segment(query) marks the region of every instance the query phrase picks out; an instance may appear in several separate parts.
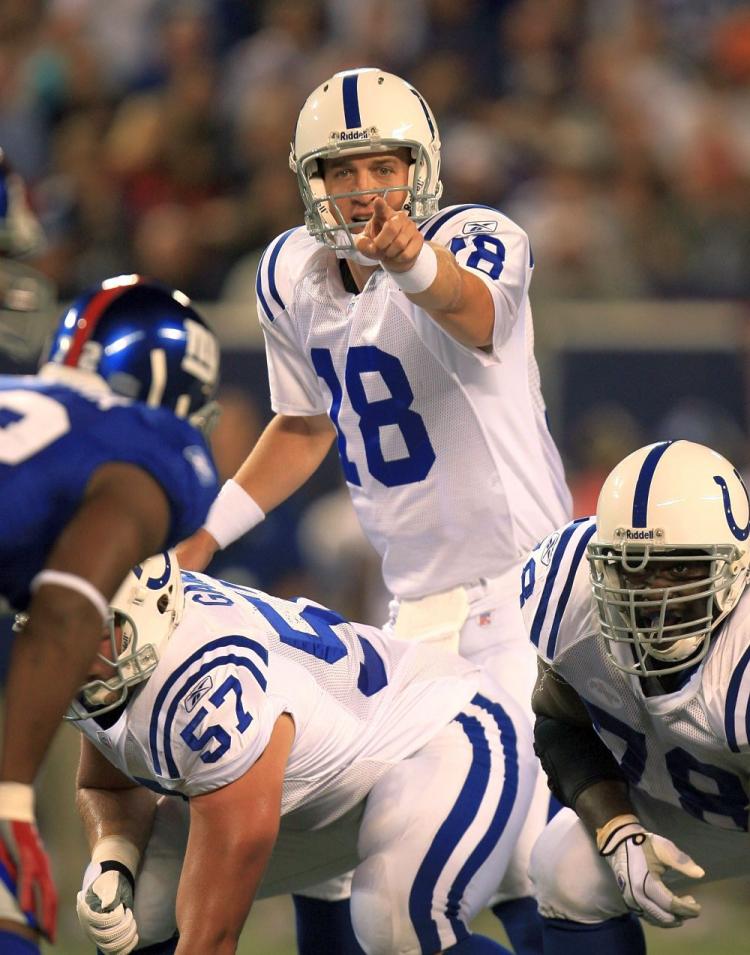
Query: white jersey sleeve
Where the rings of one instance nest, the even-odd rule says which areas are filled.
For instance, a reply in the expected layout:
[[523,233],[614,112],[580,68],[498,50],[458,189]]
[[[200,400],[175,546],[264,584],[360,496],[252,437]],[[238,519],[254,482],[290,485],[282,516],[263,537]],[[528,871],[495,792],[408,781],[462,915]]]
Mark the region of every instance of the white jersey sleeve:
[[[711,724],[718,736],[726,739],[726,745],[731,752],[750,758],[750,590],[746,590],[732,611],[712,637],[712,645],[705,663],[702,683],[706,706]],[[750,773],[750,762],[747,767]]]
[[299,227],[288,231],[271,242],[261,257],[256,278],[256,291],[259,319],[264,336],[272,407],[277,413],[301,416],[316,415],[327,412],[327,403],[321,391],[319,378],[309,360],[294,324],[292,308],[296,283],[320,248],[303,227]]
[[420,227],[426,240],[441,244],[451,251],[459,264],[483,280],[491,293],[495,311],[493,350],[497,354],[510,336],[526,298],[533,268],[533,261],[528,236],[518,225],[492,207],[471,204],[452,206],[438,213]]
[[598,618],[593,605],[586,548],[596,529],[595,521],[592,517],[574,521],[555,531],[541,542],[530,555],[522,570],[520,597],[522,612],[531,641],[543,659],[553,665],[556,656],[575,643],[598,631]]
[[[153,679],[149,685],[150,709],[149,755],[155,775],[171,781],[188,798],[220,788],[241,777],[261,755],[268,743],[278,713],[267,696],[268,670],[268,646],[258,633],[242,632],[213,637],[191,654],[156,684]],[[189,640],[183,629],[181,637]]]

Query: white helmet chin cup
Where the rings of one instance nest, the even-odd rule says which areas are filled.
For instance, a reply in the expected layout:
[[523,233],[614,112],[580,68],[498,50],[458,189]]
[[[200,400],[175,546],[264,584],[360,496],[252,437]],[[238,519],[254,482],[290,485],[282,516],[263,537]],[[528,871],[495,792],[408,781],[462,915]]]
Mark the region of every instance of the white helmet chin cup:
[[[688,441],[660,442],[635,451],[614,468],[602,487],[597,508],[597,528],[588,550],[593,593],[611,660],[620,669],[643,676],[675,672],[694,665],[708,652],[711,634],[737,603],[747,583],[750,560],[750,498],[741,477],[729,461],[707,447]],[[662,567],[665,571],[693,563],[706,568],[706,573],[664,586],[636,585],[629,575]]]
[[398,76],[373,68],[361,68],[336,74],[312,92],[300,112],[289,158],[290,168],[296,173],[305,211],[305,222],[311,234],[320,241],[338,250],[357,251],[351,228],[357,224],[344,222],[332,210],[332,196],[326,193],[322,173],[322,160],[347,154],[367,154],[409,148],[411,162],[404,207],[415,221],[421,221],[436,213],[442,190],[440,179],[440,140],[436,122],[427,103],[416,89]]
[[184,596],[179,566],[173,551],[167,551],[148,559],[131,570],[110,603],[111,616],[108,623],[110,632],[110,651],[108,656],[100,655],[101,660],[113,667],[113,675],[106,679],[93,679],[82,685],[67,714],[67,719],[78,720],[101,715],[114,709],[125,701],[129,688],[148,679],[155,668],[173,631],[180,621],[184,605]]

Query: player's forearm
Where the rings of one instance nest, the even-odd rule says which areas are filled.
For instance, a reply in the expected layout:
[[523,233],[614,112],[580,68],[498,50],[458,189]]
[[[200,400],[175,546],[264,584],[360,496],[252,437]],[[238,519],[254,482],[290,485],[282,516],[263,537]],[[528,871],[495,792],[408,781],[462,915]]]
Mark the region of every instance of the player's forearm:
[[[74,694],[83,681],[100,640],[102,620],[94,606],[73,592],[57,588],[45,588],[54,592],[54,599],[48,594],[33,601],[28,624],[15,639],[5,691],[5,714],[0,779],[24,783],[33,782],[49,745]],[[55,675],[41,686],[39,673]]]
[[602,780],[583,790],[576,800],[573,808],[589,832],[593,834],[611,819],[619,815],[636,814],[629,797],[627,783],[614,780]]
[[418,294],[409,294],[410,298],[453,337],[464,345],[481,348],[491,345],[494,325],[494,306],[491,294],[482,280],[461,267],[449,251],[438,245],[431,245],[437,254],[438,270],[433,282],[427,290]]
[[277,415],[268,425],[250,454],[233,478],[257,503],[266,514],[285,500],[305,483],[317,469],[325,457],[333,441],[335,434],[333,427],[326,415],[307,417]]
[[179,886],[176,909],[177,923],[180,939],[175,955],[193,955],[197,952],[210,952],[216,955],[234,953],[272,850],[273,840],[258,843],[253,851],[244,851],[237,847],[212,845],[210,855],[203,859],[192,857],[189,846]]
[[82,787],[78,789],[76,797],[77,806],[87,841],[90,849],[101,839],[109,836],[118,836],[129,841],[142,853],[148,841],[152,827],[157,798],[155,794],[140,786],[124,789],[104,789],[89,787]]

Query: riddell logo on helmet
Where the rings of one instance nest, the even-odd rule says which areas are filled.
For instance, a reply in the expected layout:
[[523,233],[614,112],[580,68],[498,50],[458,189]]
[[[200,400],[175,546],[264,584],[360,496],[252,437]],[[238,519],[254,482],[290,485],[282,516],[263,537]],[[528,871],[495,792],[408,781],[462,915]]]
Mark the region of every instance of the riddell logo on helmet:
[[641,540],[649,540],[647,541],[660,540],[665,536],[662,528],[634,529],[620,527],[615,530],[615,539],[630,541]]
[[338,133],[335,138],[337,138],[340,142],[359,141],[370,138],[370,131],[366,130],[358,130],[354,131],[346,130]]

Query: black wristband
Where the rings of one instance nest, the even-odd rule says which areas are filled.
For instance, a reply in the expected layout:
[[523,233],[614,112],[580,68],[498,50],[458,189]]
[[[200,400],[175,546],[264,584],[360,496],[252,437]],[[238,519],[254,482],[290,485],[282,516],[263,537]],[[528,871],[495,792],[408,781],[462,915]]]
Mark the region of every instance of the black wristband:
[[534,729],[534,749],[547,776],[549,788],[563,805],[573,808],[576,800],[581,793],[595,783],[608,780],[626,781],[618,763],[591,726],[582,726],[551,717],[541,715],[536,718]]
[[100,865],[102,872],[113,871],[117,871],[125,877],[129,884],[133,893],[135,893],[135,883],[134,876],[129,869],[129,868],[119,861],[111,860],[107,860],[99,864]]

